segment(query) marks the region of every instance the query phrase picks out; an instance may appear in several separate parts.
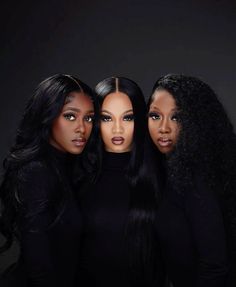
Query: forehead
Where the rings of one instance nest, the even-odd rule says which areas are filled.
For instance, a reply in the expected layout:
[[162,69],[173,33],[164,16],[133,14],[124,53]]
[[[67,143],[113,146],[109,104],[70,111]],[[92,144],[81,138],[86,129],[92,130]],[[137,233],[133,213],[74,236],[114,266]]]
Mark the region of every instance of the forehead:
[[70,92],[66,98],[64,108],[69,107],[75,106],[78,108],[83,109],[93,109],[93,105],[92,101],[89,96],[82,92]]
[[130,110],[132,109],[132,105],[131,101],[128,96],[124,93],[120,92],[113,92],[115,93],[111,93],[105,97],[105,98],[102,105],[102,110],[104,110],[108,111],[112,113]]
[[153,96],[153,100],[150,106],[151,107],[163,108],[168,110],[169,109],[175,109],[177,108],[176,103],[174,98],[168,91],[164,90],[158,90],[154,92]]

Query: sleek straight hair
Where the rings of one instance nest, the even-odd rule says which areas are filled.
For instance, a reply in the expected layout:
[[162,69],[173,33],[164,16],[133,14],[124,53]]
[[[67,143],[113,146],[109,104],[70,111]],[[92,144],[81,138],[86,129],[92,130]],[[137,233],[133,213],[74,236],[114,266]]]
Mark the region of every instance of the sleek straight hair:
[[[130,195],[129,212],[125,228],[124,237],[128,255],[128,262],[130,270],[130,280],[134,286],[150,286],[153,284],[156,270],[156,263],[155,240],[153,228],[155,216],[155,192],[153,188],[149,188],[149,184],[143,164],[144,154],[144,143],[147,130],[146,112],[146,103],[142,92],[138,85],[133,81],[124,77],[109,77],[98,83],[95,88],[95,92],[98,98],[99,105],[101,109],[104,100],[110,93],[120,92],[126,94],[130,100],[133,108],[134,120],[134,130],[131,154],[128,166],[126,168],[126,176],[130,191]],[[100,161],[102,166],[102,153],[103,147],[101,142],[100,149]]]

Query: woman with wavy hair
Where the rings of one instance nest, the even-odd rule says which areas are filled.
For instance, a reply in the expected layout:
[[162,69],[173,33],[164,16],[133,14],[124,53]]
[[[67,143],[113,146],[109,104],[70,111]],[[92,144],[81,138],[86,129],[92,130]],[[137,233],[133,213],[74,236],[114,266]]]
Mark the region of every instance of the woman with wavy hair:
[[80,199],[84,219],[85,231],[81,246],[81,253],[80,280],[81,286],[124,286],[153,286],[163,278],[158,277],[160,272],[158,265],[158,250],[156,250],[156,239],[154,234],[153,223],[155,216],[155,201],[151,190],[145,182],[142,169],[144,137],[147,129],[145,120],[146,114],[146,105],[142,92],[136,83],[129,79],[122,77],[110,77],[98,83],[95,89],[98,98],[100,110],[100,119],[97,127],[100,131],[99,146],[99,168],[95,174],[95,181],[86,187]]
[[235,286],[236,236],[236,137],[232,126],[222,105],[214,92],[207,84],[196,78],[188,76],[170,74],[158,79],[153,88],[152,94],[148,103],[148,127],[150,135],[149,151],[153,151],[146,165],[156,166],[158,172],[153,174],[155,181],[157,176],[162,188],[161,200],[159,200],[156,218],[156,228],[163,257],[168,276],[174,287],[194,286],[198,287]]
[[[74,180],[81,177],[83,173],[75,174],[78,169],[82,171],[83,163],[87,165],[90,157],[86,151],[93,125],[94,109],[94,99],[92,90],[85,84],[77,78],[70,75],[58,74],[48,78],[39,84],[33,96],[29,99],[17,133],[15,142],[4,162],[4,175],[0,190],[0,195],[2,207],[0,221],[1,232],[6,237],[6,242],[1,248],[2,252],[8,249],[15,238],[19,240],[20,252],[18,261],[14,268],[4,276],[7,286],[68,286],[74,286],[82,225],[81,214],[74,194]],[[83,152],[82,157],[77,156]]]

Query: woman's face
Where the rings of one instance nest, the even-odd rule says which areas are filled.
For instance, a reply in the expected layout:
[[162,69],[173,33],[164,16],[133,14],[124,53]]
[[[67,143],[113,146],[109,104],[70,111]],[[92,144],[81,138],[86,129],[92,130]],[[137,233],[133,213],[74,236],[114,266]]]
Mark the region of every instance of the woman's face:
[[175,101],[172,95],[168,91],[164,90],[157,90],[153,95],[153,100],[151,104],[149,109],[148,126],[149,132],[152,140],[161,153],[166,154],[172,151],[177,142],[180,129],[180,125],[177,114],[177,109]]
[[110,152],[119,153],[127,152],[131,150],[133,138],[134,126],[134,122],[133,109],[132,104],[129,98],[126,94],[119,92],[115,92],[106,96],[103,102],[101,109],[101,123],[100,125],[101,135],[106,151]]
[[50,144],[59,150],[73,154],[80,154],[83,150],[91,133],[93,124],[94,109],[93,104],[91,100],[88,96],[81,92],[71,92],[66,99],[65,103],[62,110],[60,114],[54,121],[52,126],[51,133]]

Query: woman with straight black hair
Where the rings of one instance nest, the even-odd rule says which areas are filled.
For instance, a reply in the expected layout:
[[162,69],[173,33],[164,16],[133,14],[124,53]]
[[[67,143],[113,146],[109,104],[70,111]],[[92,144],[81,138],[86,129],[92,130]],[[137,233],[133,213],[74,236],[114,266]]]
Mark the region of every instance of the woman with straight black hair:
[[[82,171],[84,161],[87,165],[91,157],[86,151],[93,125],[94,109],[94,99],[92,90],[85,84],[77,78],[70,75],[58,74],[48,78],[39,84],[33,96],[29,99],[17,133],[15,142],[4,162],[5,171],[0,189],[1,206],[0,229],[6,240],[5,244],[1,247],[1,252],[6,251],[12,244],[15,238],[19,241],[20,251],[18,262],[3,276],[2,281],[8,286],[48,287],[59,286],[63,287],[75,286],[76,268],[79,257],[79,247],[82,225],[81,215],[74,193],[74,179],[82,178],[82,173],[77,174],[78,170]],[[83,156],[77,156],[83,152]]]
[[157,259],[156,241],[153,230],[153,221],[155,217],[155,201],[147,186],[142,178],[143,146],[146,129],[145,119],[146,115],[146,107],[143,95],[136,83],[124,77],[110,77],[98,83],[95,89],[98,98],[100,109],[100,119],[98,126],[100,133],[100,152],[99,157],[100,166],[95,175],[95,181],[86,187],[80,199],[84,218],[85,232],[81,247],[81,264],[80,268],[81,286],[154,286],[157,281]]
[[162,199],[159,203],[156,218],[156,228],[168,277],[172,282],[174,287],[216,287],[236,286],[235,275],[236,269],[236,208],[236,137],[232,126],[222,105],[217,98],[215,93],[207,84],[196,78],[188,76],[170,74],[158,79],[153,88],[152,94],[148,103],[148,125],[150,136],[150,144],[147,151],[153,151],[147,163],[148,167],[157,165],[156,173],[151,174],[163,184]]

